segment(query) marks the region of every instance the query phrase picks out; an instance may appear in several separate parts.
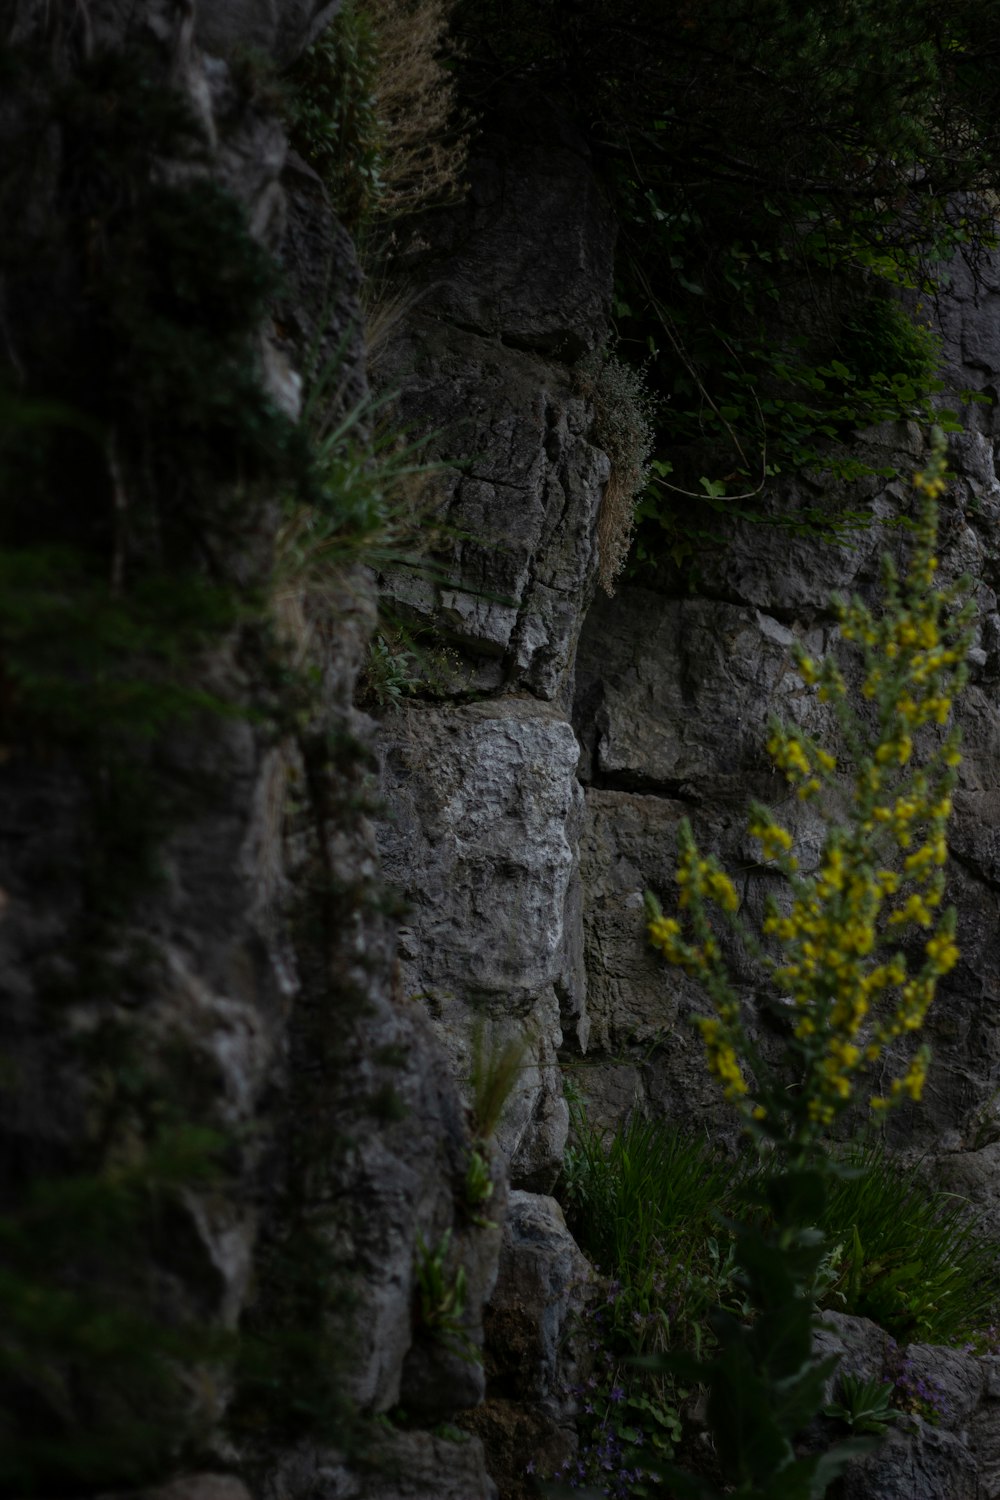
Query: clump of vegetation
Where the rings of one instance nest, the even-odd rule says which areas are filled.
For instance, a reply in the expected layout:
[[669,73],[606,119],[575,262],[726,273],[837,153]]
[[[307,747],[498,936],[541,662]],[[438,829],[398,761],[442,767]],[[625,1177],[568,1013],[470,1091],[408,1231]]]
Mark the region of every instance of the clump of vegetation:
[[582,1249],[617,1287],[623,1325],[634,1324],[634,1353],[664,1347],[700,1322],[714,1293],[719,1265],[717,1208],[732,1203],[746,1172],[745,1164],[725,1160],[701,1142],[634,1114],[609,1140],[588,1126],[579,1108],[573,1112],[574,1140],[565,1157],[563,1185],[571,1222]]
[[355,0],[348,0],[330,26],[296,62],[288,78],[287,111],[291,143],[323,179],[334,208],[349,228],[356,229],[376,208],[382,195],[382,135],[376,96],[378,48],[369,10]]
[[494,1135],[520,1075],[530,1043],[529,1035],[521,1031],[503,1036],[494,1024],[489,1024],[481,1017],[477,1017],[472,1033],[470,1065],[468,1078],[470,1127],[476,1140],[487,1141]]
[[892,1405],[894,1387],[892,1382],[874,1378],[846,1375],[840,1375],[837,1384],[836,1399],[825,1407],[823,1414],[841,1421],[853,1432],[880,1435],[903,1414]]
[[824,1297],[825,1304],[874,1321],[900,1341],[910,1340],[958,1347],[975,1338],[996,1318],[1000,1296],[1000,1247],[977,1232],[967,1204],[922,1182],[915,1167],[906,1172],[881,1146],[850,1151],[841,1159],[848,1172],[832,1182],[819,1224],[832,1246],[836,1275]]
[[[593,1130],[577,1106],[560,1191],[575,1238],[603,1276],[604,1296],[583,1314],[582,1336],[593,1355],[593,1370],[576,1390],[581,1451],[556,1479],[609,1483],[614,1496],[639,1497],[649,1492],[658,1465],[669,1463],[684,1446],[683,1412],[694,1385],[690,1373],[649,1367],[649,1355],[685,1351],[703,1357],[719,1346],[711,1315],[720,1307],[741,1320],[752,1313],[733,1226],[749,1217],[765,1232],[770,1221],[762,1202],[768,1168],[753,1153],[731,1159],[664,1123],[634,1115],[612,1134]],[[814,1285],[816,1305],[871,1318],[902,1343],[911,1339],[958,1348],[980,1339],[1000,1305],[1000,1245],[979,1233],[965,1206],[919,1183],[914,1171],[902,1172],[879,1144],[835,1153],[837,1168],[817,1227],[829,1248]],[[928,1389],[918,1391],[901,1357],[877,1381],[840,1384],[838,1401],[828,1411],[856,1433],[881,1432],[896,1410],[934,1412]]]
[[422,1235],[418,1235],[415,1266],[415,1325],[428,1336],[440,1342],[469,1363],[482,1363],[482,1352],[468,1334],[463,1322],[467,1295],[467,1280],[464,1266],[454,1266],[451,1251],[452,1234],[449,1228],[435,1245],[428,1245]]
[[382,708],[396,705],[419,685],[421,680],[415,673],[416,659],[399,635],[393,637],[387,633],[378,632],[373,639],[359,688],[360,702],[370,701]]
[[456,109],[454,79],[443,62],[451,5],[445,0],[348,0],[322,37],[297,61],[289,80],[291,141],[323,178],[336,210],[355,232],[375,219],[387,221],[461,196],[468,141]]
[[739,1307],[730,1240],[718,1217],[735,1207],[747,1165],[722,1158],[702,1142],[635,1114],[610,1137],[591,1128],[578,1106],[573,1111],[573,1143],[566,1154],[561,1192],[575,1238],[604,1277],[605,1297],[585,1311],[581,1332],[594,1356],[592,1371],[577,1392],[581,1446],[578,1458],[554,1478],[611,1482],[613,1496],[643,1496],[650,1468],[673,1457],[682,1439],[681,1407],[688,1391],[668,1374],[638,1362],[674,1347],[700,1351],[708,1337],[706,1313],[722,1299]]
[[[637,534],[642,577],[653,584],[665,556],[685,561],[733,514],[772,524],[774,479],[827,472],[849,480],[870,475],[853,442],[857,430],[894,420],[940,421],[940,352],[915,305],[946,280],[950,256],[975,259],[994,239],[992,188],[1000,155],[1000,68],[986,62],[998,19],[985,0],[964,0],[943,15],[936,0],[862,0],[847,11],[835,0],[802,8],[783,0],[642,1],[626,9],[588,0],[569,9],[553,0],[465,0],[456,14],[477,88],[517,77],[525,88],[559,90],[585,129],[619,222],[614,313],[619,353],[643,371],[659,405],[653,482],[644,492]],[[855,519],[804,502],[800,489],[785,485],[790,511],[820,535],[834,536]]]
[[641,372],[607,351],[599,351],[578,366],[575,373],[578,386],[594,407],[594,438],[610,459],[611,471],[601,502],[597,531],[599,553],[598,582],[606,594],[612,597],[616,580],[624,568],[632,540],[637,504],[650,476],[650,459],[655,439],[653,400]]

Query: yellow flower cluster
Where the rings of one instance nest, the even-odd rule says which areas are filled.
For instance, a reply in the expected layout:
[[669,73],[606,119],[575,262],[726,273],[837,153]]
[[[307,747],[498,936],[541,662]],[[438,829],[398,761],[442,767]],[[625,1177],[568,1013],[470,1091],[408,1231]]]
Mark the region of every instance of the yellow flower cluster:
[[[836,757],[795,730],[777,726],[768,741],[767,750],[775,765],[784,772],[789,783],[796,786],[799,799],[806,800],[818,793],[824,780],[830,777],[836,769]],[[807,683],[815,680],[815,665],[807,657],[800,657],[798,665]],[[773,854],[764,854],[765,859],[774,858]]]
[[[941,913],[952,788],[960,758],[958,730],[941,735],[963,681],[969,619],[958,608],[958,589],[935,588],[936,501],[945,486],[943,455],[937,455],[915,485],[924,502],[912,560],[902,581],[886,563],[887,608],[879,619],[859,600],[836,604],[842,638],[860,648],[866,667],[861,689],[871,708],[864,717],[851,709],[845,678],[831,656],[818,663],[800,651],[796,660],[803,683],[835,709],[852,773],[846,819],[837,822],[822,802],[827,828],[817,867],[804,876],[794,855],[794,835],[767,807],[752,805],[747,830],[788,883],[783,905],[772,900],[763,923],[763,943],[745,931],[741,935],[793,1012],[789,1056],[796,1070],[794,1090],[782,1079],[767,1077],[750,1044],[704,903],[711,901],[740,932],[737,888],[715,860],[701,856],[685,824],[678,869],[680,921],[652,910],[648,936],[665,957],[702,981],[716,1013],[698,1022],[709,1070],[750,1123],[773,1134],[780,1129],[803,1144],[828,1127],[853,1096],[855,1077],[878,1060],[889,1042],[920,1030],[940,979],[958,963],[954,912]],[[769,755],[802,800],[835,783],[839,759],[798,728],[775,725],[768,740]],[[921,1095],[929,1055],[923,1048],[871,1107],[879,1110]],[[922,957],[911,961],[890,946],[908,929],[924,933]]]
[[929,1060],[929,1049],[921,1048],[914,1056],[905,1075],[892,1081],[888,1097],[884,1096],[871,1096],[870,1105],[875,1112],[883,1111],[907,1097],[919,1103],[926,1078]]
[[684,909],[694,903],[699,905],[707,899],[713,901],[728,913],[735,913],[739,906],[739,898],[733,882],[714,858],[701,858],[692,842],[683,848],[676,873],[676,880],[680,889],[679,904]]
[[792,834],[775,820],[771,814],[764,809],[752,811],[748,829],[750,836],[760,843],[763,861],[771,861],[789,855],[794,842]]
[[696,1022],[706,1049],[706,1064],[710,1073],[722,1083],[725,1098],[731,1102],[735,1102],[748,1094],[748,1085],[739,1063],[736,1051],[722,1020],[713,1018],[702,1018]]

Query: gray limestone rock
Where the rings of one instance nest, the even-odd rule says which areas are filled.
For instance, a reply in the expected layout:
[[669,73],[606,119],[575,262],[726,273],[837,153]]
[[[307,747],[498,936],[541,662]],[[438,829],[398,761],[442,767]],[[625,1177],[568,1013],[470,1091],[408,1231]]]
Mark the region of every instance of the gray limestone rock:
[[367,1448],[363,1461],[348,1461],[339,1453],[304,1447],[287,1452],[269,1471],[260,1489],[262,1500],[497,1500],[497,1488],[487,1472],[482,1444],[477,1437],[452,1429],[451,1435],[401,1430],[386,1424]]
[[580,1315],[595,1293],[592,1270],[568,1231],[560,1205],[550,1197],[515,1190],[511,1195],[496,1286],[485,1319],[488,1379],[485,1404],[465,1420],[484,1440],[491,1471],[501,1482],[505,1494],[516,1496],[526,1493],[525,1471],[552,1472],[576,1449],[572,1420],[578,1404],[573,1392],[581,1380],[581,1365],[585,1360]]
[[582,137],[550,103],[520,91],[500,105],[477,143],[469,165],[470,193],[462,204],[419,220],[394,263],[412,307],[378,361],[378,383],[396,393],[399,417],[430,438],[426,455],[443,462],[426,528],[432,535],[433,576],[388,571],[382,585],[384,593],[421,626],[432,625],[473,660],[471,686],[484,691],[521,687],[546,700],[568,701],[577,638],[597,570],[595,522],[611,466],[592,434],[593,412],[567,365],[603,342],[611,293],[613,228]]
[[[946,1152],[937,1157],[935,1164],[935,1176],[938,1184],[946,1191],[954,1194],[968,1205],[979,1230],[1000,1240],[1000,1140],[995,1140],[976,1149]],[[990,1119],[986,1123],[996,1129],[994,1101],[989,1100]]]
[[612,254],[615,231],[607,200],[594,172],[585,138],[557,104],[528,87],[513,88],[494,104],[473,147],[468,169],[470,189],[463,202],[447,213],[420,220],[400,253],[409,280],[425,288],[423,305],[438,318],[491,339],[569,362],[594,348],[606,334],[613,272]]
[[849,1466],[842,1480],[842,1500],[987,1500],[980,1487],[978,1465],[966,1446],[953,1433],[919,1422],[913,1430],[892,1429],[874,1454]]
[[432,436],[426,457],[441,460],[442,468],[430,478],[425,529],[430,535],[432,571],[386,570],[381,592],[420,627],[432,626],[473,660],[472,686],[489,690],[498,686],[523,687],[545,700],[567,700],[577,639],[597,564],[594,530],[609,464],[591,437],[591,414],[566,371],[532,354],[451,326],[425,311],[422,300],[379,364],[379,380],[398,389],[398,418]]
[[507,1395],[534,1404],[557,1422],[568,1420],[576,1406],[569,1389],[576,1375],[578,1351],[573,1344],[574,1321],[592,1296],[593,1271],[568,1230],[561,1207],[554,1198],[516,1190],[510,1196],[496,1285],[489,1304],[487,1317],[490,1357],[490,1379]]
[[[643,946],[641,894],[646,886],[670,901],[676,825],[684,814],[692,818],[700,845],[736,873],[746,915],[759,923],[766,894],[780,888],[755,862],[756,848],[742,836],[747,802],[754,797],[775,808],[796,836],[804,869],[815,862],[823,829],[817,817],[793,798],[765,754],[770,720],[775,715],[831,743],[831,717],[796,672],[790,648],[798,640],[815,659],[835,651],[848,673],[853,669],[823,602],[831,584],[858,588],[875,600],[875,556],[885,539],[870,531],[853,553],[806,541],[782,552],[767,527],[736,535],[726,554],[732,568],[783,557],[788,576],[758,571],[753,588],[740,581],[729,591],[748,600],[737,604],[704,597],[672,598],[629,587],[591,607],[579,647],[574,725],[585,751],[580,772],[587,782],[589,819],[581,850],[591,1052],[581,1082],[602,1120],[641,1097],[698,1099],[697,1115],[713,1128],[720,1109],[705,1098],[677,1010],[698,1010],[698,991],[676,972],[654,971]],[[961,966],[941,984],[927,1034],[938,1059],[921,1109],[893,1122],[894,1138],[929,1149],[954,1148],[964,1136],[974,1137],[991,1105],[1000,1060],[996,976],[998,972],[998,772],[995,600],[988,512],[963,509],[961,498],[942,514],[941,576],[972,572],[981,619],[980,643],[973,658],[976,678],[956,703],[965,740],[950,841],[949,897],[958,907]],[[978,438],[955,455],[971,454],[968,482],[986,499],[991,480]],[[876,454],[892,441],[897,461],[917,462],[919,434],[876,434]],[[753,974],[732,950],[737,975],[753,985]],[[643,1079],[634,1073],[643,1047],[657,1051],[646,1055]]]
[[250,1500],[250,1493],[242,1481],[231,1475],[205,1473],[187,1475],[161,1487],[142,1492],[141,1500]]
[[578,749],[570,726],[545,706],[524,700],[504,699],[450,710],[415,705],[386,723],[381,790],[392,816],[380,826],[379,839],[384,871],[406,897],[410,907],[400,934],[402,988],[426,1006],[460,1077],[468,1077],[475,1014],[488,1018],[498,1045],[516,1031],[527,1038],[527,1052],[497,1137],[519,1180],[543,1178],[557,1169],[565,1139],[567,1117],[554,1052],[562,1041],[559,995],[571,992],[577,980],[566,919],[576,875],[575,845],[582,798],[574,776]]
[[[904,1410],[875,1453],[850,1465],[835,1492],[845,1500],[966,1500],[994,1500],[1000,1491],[1000,1445],[997,1437],[1000,1391],[996,1373],[997,1356],[982,1358],[957,1350],[914,1343],[900,1351],[886,1333],[868,1320],[828,1311],[822,1315],[823,1329],[816,1336],[816,1349],[821,1355],[838,1354],[841,1362],[829,1388],[831,1399],[840,1373],[868,1380],[896,1381],[893,1402]],[[908,1410],[913,1395],[927,1392],[934,1406],[934,1423]]]
[[791,629],[765,611],[702,599],[671,600],[638,588],[621,588],[613,600],[597,600],[588,618],[578,660],[576,725],[590,758],[584,774],[604,786],[685,794],[699,799],[743,798],[755,781],[762,787],[758,795],[782,798],[765,751],[769,716],[775,713],[801,724],[808,732],[820,728],[827,717],[796,671],[790,649],[796,638],[811,652],[823,654],[830,631]]
[[421,1432],[400,1432],[386,1435],[385,1443],[377,1457],[379,1469],[378,1476],[365,1477],[358,1493],[359,1500],[498,1500],[498,1489],[487,1471],[483,1447],[478,1437],[470,1434],[461,1438]]

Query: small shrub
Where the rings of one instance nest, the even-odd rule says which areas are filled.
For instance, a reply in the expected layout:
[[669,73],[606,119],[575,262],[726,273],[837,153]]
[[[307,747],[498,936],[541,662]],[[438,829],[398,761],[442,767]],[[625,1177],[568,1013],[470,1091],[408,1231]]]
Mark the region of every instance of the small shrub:
[[892,1396],[900,1413],[919,1417],[935,1427],[950,1414],[942,1385],[932,1377],[923,1377],[914,1372],[911,1360],[900,1350],[894,1347],[887,1360],[886,1377],[892,1384]]
[[572,1114],[575,1142],[566,1153],[562,1191],[570,1225],[581,1246],[607,1278],[604,1299],[585,1310],[580,1331],[592,1359],[593,1371],[572,1393],[579,1401],[580,1453],[552,1477],[559,1481],[601,1483],[618,1500],[646,1494],[651,1468],[673,1457],[682,1436],[680,1406],[687,1392],[669,1373],[642,1367],[636,1360],[669,1348],[699,1350],[711,1336],[704,1318],[719,1300],[739,1305],[730,1246],[716,1219],[740,1194],[746,1169],[663,1123],[647,1121],[636,1115],[611,1135],[591,1128],[577,1106]]
[[880,1434],[903,1413],[891,1406],[895,1388],[892,1382],[879,1379],[865,1379],[859,1376],[844,1375],[838,1380],[837,1399],[824,1409],[824,1415],[839,1419],[854,1432]]
[[466,1170],[463,1185],[464,1206],[472,1223],[482,1228],[496,1227],[486,1215],[486,1206],[493,1197],[494,1187],[489,1160],[478,1148],[472,1148],[468,1153]]
[[575,1144],[566,1152],[563,1188],[572,1227],[582,1248],[618,1289],[622,1320],[632,1327],[637,1348],[661,1347],[684,1337],[684,1329],[702,1317],[716,1286],[719,1263],[717,1211],[732,1203],[746,1175],[745,1165],[724,1159],[699,1140],[685,1136],[661,1122],[650,1122],[635,1114],[612,1136],[592,1129],[577,1109],[574,1113]]
[[464,1266],[450,1269],[452,1235],[449,1228],[435,1245],[429,1247],[422,1235],[418,1234],[415,1267],[416,1296],[415,1323],[429,1336],[446,1345],[450,1350],[471,1363],[481,1363],[481,1352],[470,1337],[463,1324],[467,1292],[467,1280]]
[[372,703],[382,709],[399,703],[403,697],[413,692],[421,680],[414,672],[415,658],[397,635],[377,633],[372,642],[359,687],[359,701]]
[[456,119],[454,79],[443,60],[453,0],[366,0],[378,43],[378,67],[375,87],[380,121],[383,129],[382,192],[377,209],[382,217],[390,219],[460,197],[463,193],[468,140],[463,121]]
[[[319,598],[327,609],[342,610],[350,600],[350,572],[358,566],[415,568],[430,573],[424,557],[432,539],[432,528],[426,524],[427,490],[437,466],[420,461],[423,440],[408,442],[390,421],[379,421],[385,402],[365,401],[333,419],[323,417],[321,397],[308,397],[302,418],[315,432],[311,482],[308,494],[291,494],[285,501],[283,522],[277,534],[271,590],[272,608],[279,634],[298,667],[306,660],[315,625],[309,597]],[[314,385],[322,394],[332,380],[331,372],[324,372]]]
[[323,179],[334,208],[349,228],[355,231],[374,210],[382,194],[382,133],[376,101],[377,43],[371,19],[364,6],[351,0],[341,8],[333,23],[298,60],[288,78],[288,120],[291,143]]
[[601,503],[597,532],[599,555],[598,582],[607,595],[613,596],[615,581],[624,568],[632,540],[637,503],[650,475],[650,460],[655,438],[653,417],[655,404],[641,372],[606,351],[600,351],[579,365],[576,375],[578,387],[594,404],[594,438],[607,454],[612,468]]

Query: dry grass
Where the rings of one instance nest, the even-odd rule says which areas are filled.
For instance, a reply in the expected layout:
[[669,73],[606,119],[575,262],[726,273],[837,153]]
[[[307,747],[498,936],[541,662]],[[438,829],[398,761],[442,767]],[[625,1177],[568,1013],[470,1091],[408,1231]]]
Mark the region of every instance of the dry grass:
[[654,442],[654,404],[641,371],[626,364],[603,349],[581,363],[576,372],[577,388],[592,404],[594,415],[594,440],[608,455],[612,469],[602,500],[597,527],[599,584],[607,595],[613,596],[615,583],[627,560],[634,528],[635,506],[649,476],[649,462]]
[[644,481],[644,475],[630,471],[624,474],[614,465],[600,505],[597,529],[598,553],[598,583],[608,597],[614,596],[616,582],[625,566],[633,537],[636,496]]
[[456,199],[463,194],[468,145],[467,122],[457,118],[454,79],[442,62],[452,5],[446,0],[366,0],[365,6],[377,38],[378,56],[375,90],[382,135],[382,192],[377,211],[381,218],[397,218],[425,207]]

